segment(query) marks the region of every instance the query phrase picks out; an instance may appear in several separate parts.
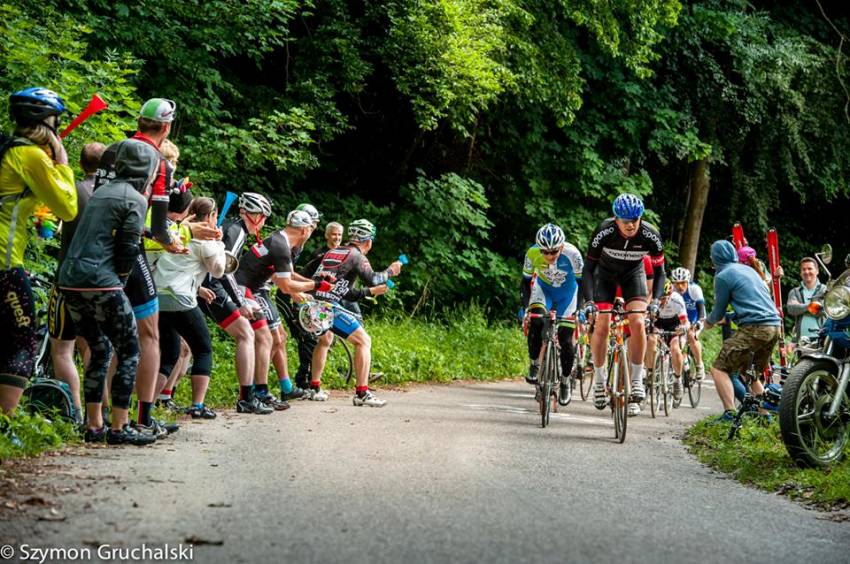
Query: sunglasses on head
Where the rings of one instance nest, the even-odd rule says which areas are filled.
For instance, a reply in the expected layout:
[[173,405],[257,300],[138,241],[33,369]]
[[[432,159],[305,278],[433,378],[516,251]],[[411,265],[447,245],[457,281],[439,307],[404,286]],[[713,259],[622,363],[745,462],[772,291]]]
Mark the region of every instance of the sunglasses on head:
[[561,251],[558,249],[554,249],[550,250],[541,250],[542,255],[546,255],[550,256],[558,254]]

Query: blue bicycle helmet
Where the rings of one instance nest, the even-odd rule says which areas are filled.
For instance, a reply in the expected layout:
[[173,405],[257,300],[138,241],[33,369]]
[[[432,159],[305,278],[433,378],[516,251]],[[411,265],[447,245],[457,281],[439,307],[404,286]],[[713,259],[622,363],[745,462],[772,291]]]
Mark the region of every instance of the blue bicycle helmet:
[[20,125],[26,125],[40,122],[52,115],[58,116],[66,110],[62,98],[53,91],[39,87],[31,87],[14,93],[10,97],[9,101],[10,115],[11,119]]
[[559,226],[549,223],[547,223],[539,229],[536,235],[536,242],[539,248],[546,250],[558,249],[564,244],[566,239],[563,231]]
[[638,219],[644,214],[644,205],[640,197],[633,194],[625,193],[618,196],[614,201],[612,207],[615,217],[620,219],[633,220]]

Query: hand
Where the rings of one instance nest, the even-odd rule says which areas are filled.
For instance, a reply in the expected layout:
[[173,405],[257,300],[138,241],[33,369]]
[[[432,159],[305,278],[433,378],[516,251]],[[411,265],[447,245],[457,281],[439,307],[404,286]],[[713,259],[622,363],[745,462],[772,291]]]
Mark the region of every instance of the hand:
[[774,274],[774,278],[779,278],[784,277],[784,271],[781,265],[778,265]]
[[651,319],[657,319],[659,312],[659,304],[655,301],[649,304],[647,311]]
[[191,215],[183,221],[188,225],[194,239],[203,240],[221,240],[222,236],[222,232],[218,227],[212,226],[206,222],[194,222],[195,216]]
[[326,280],[331,283],[335,283],[336,281],[336,277],[333,273],[326,271],[319,271],[321,272],[317,273],[316,277],[319,278]]
[[331,283],[324,279],[314,279],[313,280],[315,284],[314,291],[321,292],[325,293],[330,292],[333,287]]
[[53,153],[53,159],[56,164],[68,165],[68,156],[63,144],[61,138],[52,131],[49,131],[49,144]]
[[371,287],[370,290],[372,296],[379,296],[387,293],[388,287],[385,283],[380,285]]
[[297,293],[290,294],[294,302],[299,303],[299,304],[308,301],[308,296],[305,294],[301,292],[295,292]]
[[175,239],[174,241],[168,244],[163,243],[161,244],[164,250],[170,253],[175,254],[188,254],[189,250],[188,248],[183,246],[180,242],[179,239]]
[[401,262],[399,261],[394,261],[388,268],[388,269],[392,276],[397,276],[400,272],[403,266]]
[[598,308],[595,303],[591,302],[585,303],[584,311],[587,318],[591,318],[598,312]]
[[215,299],[215,293],[209,289],[205,287],[201,286],[198,291],[198,296],[209,304]]
[[255,314],[254,310],[247,301],[244,305],[239,308],[239,311],[241,315],[250,321],[255,319]]

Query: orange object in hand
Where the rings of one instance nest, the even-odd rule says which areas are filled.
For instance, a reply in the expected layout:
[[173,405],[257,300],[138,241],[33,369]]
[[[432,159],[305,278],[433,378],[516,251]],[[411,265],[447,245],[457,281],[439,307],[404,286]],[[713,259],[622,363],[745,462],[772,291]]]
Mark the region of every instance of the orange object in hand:
[[807,307],[808,312],[812,315],[819,315],[822,310],[822,304],[818,302],[810,302]]

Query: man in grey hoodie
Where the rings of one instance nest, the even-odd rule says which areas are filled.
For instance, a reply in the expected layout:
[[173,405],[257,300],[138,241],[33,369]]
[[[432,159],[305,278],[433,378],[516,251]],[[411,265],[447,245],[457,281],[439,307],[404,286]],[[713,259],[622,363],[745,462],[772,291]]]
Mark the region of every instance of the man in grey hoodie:
[[[149,193],[157,171],[158,155],[156,149],[144,142],[130,139],[115,144],[115,177],[94,192],[78,224],[76,233],[59,271],[58,284],[65,298],[66,306],[80,335],[86,339],[91,350],[91,358],[86,373],[84,391],[87,415],[86,441],[144,445],[155,441],[155,437],[139,432],[128,424],[128,411],[139,359],[139,349],[137,327],[132,308],[123,288],[140,251],[139,241],[143,231]],[[112,428],[108,431],[103,423],[101,407],[107,370],[113,351],[118,361],[111,388],[112,410]]]
[[[749,366],[751,359],[756,369],[760,371],[768,365],[773,350],[780,336],[780,317],[766,287],[753,268],[738,263],[736,249],[729,241],[719,240],[713,243],[710,256],[717,272],[714,283],[715,301],[713,311],[706,317],[706,329],[710,328],[723,320],[729,303],[733,308],[738,330],[733,336],[725,341],[711,369],[716,388],[725,410],[723,419],[730,420],[734,417],[734,392],[729,373],[743,371]],[[753,393],[760,393],[764,390],[760,381],[753,382]]]

